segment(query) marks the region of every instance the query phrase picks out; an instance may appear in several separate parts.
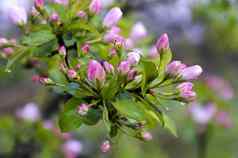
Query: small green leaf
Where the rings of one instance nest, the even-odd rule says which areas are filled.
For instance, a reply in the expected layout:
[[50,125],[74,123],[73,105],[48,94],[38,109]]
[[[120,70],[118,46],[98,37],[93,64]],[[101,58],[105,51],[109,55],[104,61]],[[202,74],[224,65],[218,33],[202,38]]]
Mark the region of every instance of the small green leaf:
[[81,119],[84,124],[91,125],[95,125],[99,122],[102,117],[102,111],[97,109],[90,108],[90,110],[88,111],[86,116],[81,117]]
[[76,112],[76,109],[79,104],[83,101],[78,99],[72,98],[64,105],[64,109],[61,112],[59,116],[59,126],[62,132],[67,132],[73,130],[74,130],[80,127],[82,123],[82,121],[80,117]]
[[170,49],[165,49],[165,51],[164,49],[162,53],[161,51],[160,58],[159,72],[159,76],[158,80],[161,81],[164,79],[166,67],[171,61],[172,59],[172,53]]
[[171,119],[165,114],[163,114],[164,122],[164,128],[168,129],[176,138],[177,136],[177,131],[174,121]]
[[111,78],[110,82],[107,82],[104,86],[101,92],[103,98],[107,100],[109,100],[113,98],[114,98],[114,97],[118,91],[119,87],[119,86],[118,82],[117,77],[113,77],[115,78]]

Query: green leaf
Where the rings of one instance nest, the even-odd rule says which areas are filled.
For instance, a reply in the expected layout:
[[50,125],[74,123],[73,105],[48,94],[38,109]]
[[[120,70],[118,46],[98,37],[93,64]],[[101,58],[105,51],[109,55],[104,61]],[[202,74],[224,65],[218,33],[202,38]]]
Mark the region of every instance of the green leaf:
[[52,40],[56,39],[56,37],[51,31],[47,30],[41,30],[43,31],[34,32],[30,33],[30,34],[23,37],[22,40],[22,44],[30,46],[39,46],[44,44]]
[[82,100],[74,98],[72,98],[64,105],[64,109],[61,112],[59,116],[59,126],[62,132],[67,132],[73,130],[74,130],[80,127],[82,123],[82,121],[79,115],[77,114],[76,109],[82,102]]
[[119,86],[118,82],[117,77],[113,77],[112,79],[111,77],[111,80],[105,84],[101,92],[102,97],[106,100],[108,100],[113,99],[117,92],[118,92]]
[[33,54],[37,57],[47,57],[52,54],[52,52],[57,50],[58,48],[58,43],[56,39],[54,39],[42,45],[35,47],[34,46],[31,50]]
[[164,128],[168,129],[176,138],[177,136],[177,131],[174,121],[171,119],[165,114],[163,114],[164,122]]
[[90,110],[88,111],[86,116],[81,117],[82,122],[88,125],[95,125],[99,122],[102,117],[102,111],[97,109],[90,108]]
[[171,62],[172,58],[172,53],[170,49],[165,49],[161,52],[160,56],[160,60],[159,71],[159,76],[158,80],[160,81],[163,80],[163,79],[165,75],[166,66]]

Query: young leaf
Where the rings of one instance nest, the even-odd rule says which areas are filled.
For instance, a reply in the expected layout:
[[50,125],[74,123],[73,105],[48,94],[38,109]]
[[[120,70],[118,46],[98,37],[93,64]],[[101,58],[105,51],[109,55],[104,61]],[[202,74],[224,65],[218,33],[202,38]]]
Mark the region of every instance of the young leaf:
[[169,118],[166,114],[163,114],[164,122],[164,128],[168,129],[176,138],[177,136],[177,131],[174,121]]

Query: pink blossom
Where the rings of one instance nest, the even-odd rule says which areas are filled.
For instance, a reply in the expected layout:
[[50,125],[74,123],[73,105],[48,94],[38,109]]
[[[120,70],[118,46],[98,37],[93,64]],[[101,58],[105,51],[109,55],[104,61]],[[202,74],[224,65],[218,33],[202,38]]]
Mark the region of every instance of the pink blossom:
[[160,51],[163,49],[168,49],[169,47],[169,39],[167,34],[165,33],[161,35],[156,44],[156,46],[159,52]]
[[129,80],[134,80],[137,74],[137,71],[135,69],[131,69],[130,71],[129,69],[128,76],[128,80],[131,81]]
[[120,28],[115,26],[113,27],[108,31],[107,32],[104,36],[104,41],[107,42],[114,42],[117,37],[117,36],[121,36],[119,34],[121,30],[120,29]]
[[50,20],[54,22],[55,22],[59,21],[59,17],[58,13],[54,12],[53,12],[50,17]]
[[66,158],[76,158],[78,155],[79,154],[82,152],[83,147],[80,141],[71,139],[71,140],[66,141],[63,145],[63,150]]
[[171,63],[167,65],[166,69],[166,73],[170,75],[175,76],[179,75],[179,74],[182,70],[186,68],[186,65],[184,64],[180,61],[172,61]]
[[59,47],[58,51],[60,55],[65,56],[66,56],[66,50],[65,45],[64,47],[63,45]]
[[77,14],[78,17],[82,18],[86,18],[87,17],[87,13],[83,11],[79,11]]
[[127,49],[128,50],[133,48],[134,46],[134,41],[132,39],[128,38],[126,39],[125,40],[125,49]]
[[138,52],[134,51],[129,53],[128,52],[127,58],[127,62],[128,60],[129,64],[134,65],[138,64],[140,60],[140,54]]
[[159,53],[156,47],[157,46],[154,46],[149,50],[148,57],[152,59],[159,57]]
[[153,139],[153,137],[151,133],[149,132],[143,132],[142,134],[142,138],[147,141],[149,141]]
[[100,147],[101,151],[104,153],[108,152],[111,148],[110,142],[107,140],[103,142]]
[[9,14],[8,12],[9,17],[13,23],[19,25],[23,25],[27,23],[27,14],[25,9],[21,7],[16,6],[12,6],[9,10]]
[[69,69],[67,72],[68,77],[72,79],[77,77],[77,72],[73,69]]
[[87,54],[90,50],[90,45],[86,43],[87,44],[84,44],[81,48],[82,52],[85,54]]
[[118,69],[118,70],[121,74],[126,75],[130,70],[130,66],[131,66],[129,62],[127,61],[123,61],[119,64]]
[[63,5],[67,5],[68,4],[68,0],[53,0],[54,3],[62,4]]
[[95,14],[99,14],[101,12],[102,8],[102,4],[101,0],[92,0],[89,7],[90,12]]
[[146,37],[147,35],[147,31],[143,23],[141,22],[137,22],[133,27],[131,32],[130,37],[133,41],[138,41]]
[[43,8],[44,4],[44,0],[35,0],[34,3],[35,7],[41,9]]
[[89,63],[87,73],[88,79],[92,81],[95,80],[104,81],[106,77],[106,74],[103,67],[102,66],[99,62],[95,60],[91,60]]
[[118,22],[121,18],[123,14],[120,8],[116,7],[115,7],[111,9],[106,15],[103,21],[103,26],[108,27],[106,28],[110,28],[116,25],[117,25]]
[[9,48],[3,48],[3,52],[6,56],[7,57],[11,56],[14,52],[13,48],[7,47]]
[[185,82],[180,84],[177,86],[177,90],[178,89],[180,93],[180,97],[184,99],[186,100],[184,101],[192,101],[196,98],[196,94],[193,90],[193,84],[190,82]]
[[104,69],[105,69],[107,73],[113,73],[114,72],[114,68],[113,65],[112,65],[106,61],[104,62],[103,63]]
[[77,110],[78,114],[81,114],[79,115],[84,116],[88,113],[89,109],[89,105],[85,104],[80,104],[82,105],[79,105]]
[[216,107],[212,104],[208,104],[203,106],[197,103],[195,103],[191,105],[188,110],[191,115],[192,119],[199,124],[204,125],[205,125],[215,116],[216,112]]
[[7,44],[8,42],[9,41],[5,38],[0,37],[0,47]]
[[41,116],[40,111],[37,104],[33,103],[29,103],[27,104],[21,109],[17,110],[16,115],[20,118],[24,120],[34,122],[40,119]]
[[192,80],[196,79],[200,76],[203,71],[201,67],[199,65],[195,65],[193,66],[187,67],[180,71],[181,78],[184,80]]

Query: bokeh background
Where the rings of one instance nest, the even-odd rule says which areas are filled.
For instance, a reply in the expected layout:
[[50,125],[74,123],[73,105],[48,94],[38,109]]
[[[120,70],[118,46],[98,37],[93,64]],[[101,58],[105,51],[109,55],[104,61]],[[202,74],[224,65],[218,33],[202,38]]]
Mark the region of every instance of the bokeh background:
[[[19,66],[11,73],[6,72],[1,67],[0,79],[0,157],[11,157],[18,158],[37,157],[41,158],[54,157],[63,157],[64,153],[62,148],[71,141],[73,147],[77,148],[78,157],[93,158],[99,158],[104,157],[115,158],[205,158],[203,151],[208,158],[238,158],[238,147],[238,114],[238,99],[236,94],[238,89],[238,61],[238,2],[235,0],[116,0],[103,0],[105,7],[109,7],[116,4],[121,6],[123,10],[125,19],[121,25],[131,25],[135,22],[139,21],[143,22],[149,33],[153,35],[151,38],[155,38],[165,32],[169,35],[172,49],[174,54],[174,59],[178,59],[190,64],[195,63],[203,66],[204,71],[203,75],[197,85],[197,89],[201,102],[208,101],[215,102],[219,108],[226,112],[229,116],[229,127],[219,126],[212,122],[206,127],[204,135],[204,129],[193,120],[188,113],[187,106],[178,105],[177,103],[167,103],[167,110],[169,115],[175,120],[178,130],[178,137],[175,137],[160,127],[152,132],[153,136],[153,140],[149,142],[142,142],[122,135],[109,154],[103,154],[100,152],[99,145],[105,138],[105,132],[103,127],[100,123],[95,131],[94,128],[83,127],[73,133],[74,138],[67,139],[67,134],[61,134],[55,128],[54,130],[59,135],[45,132],[44,127],[51,128],[57,120],[54,114],[59,110],[62,97],[38,85],[34,84],[31,80],[32,72]],[[18,37],[19,31],[8,19],[9,8],[13,5],[20,5],[29,10],[32,6],[32,0],[0,0],[0,36],[14,37]],[[41,113],[39,117],[45,122],[42,124],[25,122],[16,118],[17,111],[24,109],[25,105],[31,108],[37,104]],[[212,82],[215,90],[210,93],[210,88],[204,88],[204,84],[212,76],[214,80]],[[32,109],[33,113],[39,109]],[[2,66],[4,61],[0,61]]]

